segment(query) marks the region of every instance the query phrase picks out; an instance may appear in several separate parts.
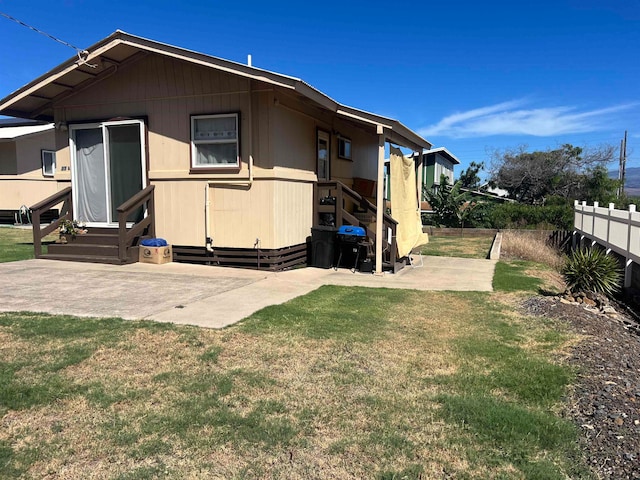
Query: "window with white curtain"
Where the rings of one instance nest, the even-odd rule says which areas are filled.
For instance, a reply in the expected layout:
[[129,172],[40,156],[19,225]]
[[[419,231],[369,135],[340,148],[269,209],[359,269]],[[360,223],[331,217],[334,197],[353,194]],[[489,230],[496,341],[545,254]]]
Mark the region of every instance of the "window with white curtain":
[[191,146],[192,154],[191,165],[193,169],[232,168],[239,168],[240,164],[239,153],[239,142],[238,113],[231,114],[201,115],[191,117]]

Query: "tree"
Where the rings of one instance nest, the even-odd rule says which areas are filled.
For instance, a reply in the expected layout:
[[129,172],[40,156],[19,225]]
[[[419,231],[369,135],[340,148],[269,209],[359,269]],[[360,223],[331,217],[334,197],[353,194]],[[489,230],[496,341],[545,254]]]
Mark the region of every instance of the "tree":
[[575,199],[584,200],[590,203],[598,202],[605,207],[608,203],[615,203],[617,199],[617,192],[621,182],[618,180],[609,177],[607,169],[603,166],[598,166],[588,170],[586,174],[582,176],[582,181],[580,193]]
[[469,203],[466,192],[461,192],[462,184],[459,179],[452,187],[448,182],[445,176],[441,180],[441,185],[435,190],[425,188],[424,194],[434,213],[438,224],[447,227],[463,227],[465,222],[469,218],[476,204]]
[[480,186],[481,180],[479,173],[480,171],[484,170],[485,166],[484,162],[477,163],[472,161],[467,169],[461,172],[459,178],[462,188],[465,188],[473,190],[478,190]]
[[606,145],[587,150],[566,143],[561,148],[543,151],[527,152],[524,147],[514,150],[494,153],[491,170],[492,179],[498,187],[508,190],[510,197],[522,203],[537,204],[544,204],[546,199],[551,196],[559,196],[569,200],[577,198],[585,186],[585,175],[594,172],[597,167],[603,167],[613,159],[614,148]]

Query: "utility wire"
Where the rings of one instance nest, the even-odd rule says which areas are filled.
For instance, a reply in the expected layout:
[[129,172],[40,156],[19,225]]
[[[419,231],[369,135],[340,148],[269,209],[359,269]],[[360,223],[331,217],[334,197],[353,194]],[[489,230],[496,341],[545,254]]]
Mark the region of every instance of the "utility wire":
[[85,50],[79,48],[50,34],[40,30],[28,24],[5,13],[0,11],[0,15],[18,24],[38,33],[47,37],[63,45],[71,48],[75,50],[78,56],[80,63],[85,64],[93,68],[96,68],[96,65],[89,64],[86,62],[89,52]]

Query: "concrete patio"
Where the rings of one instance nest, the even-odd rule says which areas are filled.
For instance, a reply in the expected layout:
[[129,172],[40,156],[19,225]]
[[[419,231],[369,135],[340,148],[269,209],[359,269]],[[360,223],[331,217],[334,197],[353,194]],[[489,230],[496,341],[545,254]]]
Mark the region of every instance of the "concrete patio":
[[397,274],[374,275],[354,273],[347,269],[336,270],[331,269],[303,268],[279,273],[176,263],[158,265],[137,263],[121,266],[41,260],[30,260],[0,264],[0,311],[28,311],[98,317],[119,317],[127,319],[144,319],[213,328],[221,328],[239,321],[266,306],[282,303],[327,284],[333,285],[394,288],[419,290],[490,291],[496,261],[442,257],[423,257],[423,266],[418,268],[407,267]]

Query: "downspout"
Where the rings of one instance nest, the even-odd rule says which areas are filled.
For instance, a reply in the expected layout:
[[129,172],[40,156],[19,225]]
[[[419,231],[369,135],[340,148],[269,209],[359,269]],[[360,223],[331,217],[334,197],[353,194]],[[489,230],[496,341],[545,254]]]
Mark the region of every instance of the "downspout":
[[210,218],[210,195],[209,190],[212,185],[243,185],[250,188],[253,183],[253,138],[252,129],[253,117],[252,113],[253,109],[252,88],[251,80],[249,80],[248,95],[249,93],[248,125],[249,147],[248,170],[248,179],[208,179],[205,188],[205,241],[207,252],[213,252],[212,244],[213,240],[210,234],[209,220]]

